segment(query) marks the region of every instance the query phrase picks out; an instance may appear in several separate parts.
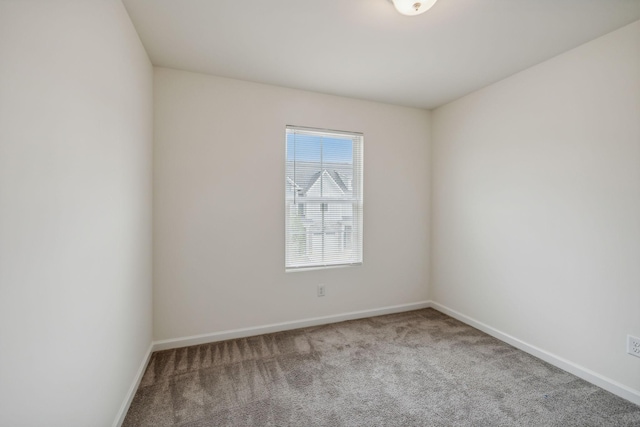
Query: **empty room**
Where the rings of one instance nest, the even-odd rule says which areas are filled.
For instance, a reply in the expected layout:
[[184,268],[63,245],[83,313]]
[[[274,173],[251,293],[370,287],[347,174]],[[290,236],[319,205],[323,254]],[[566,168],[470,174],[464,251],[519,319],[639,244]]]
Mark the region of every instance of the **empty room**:
[[0,427],[427,426],[640,426],[640,0],[0,0]]

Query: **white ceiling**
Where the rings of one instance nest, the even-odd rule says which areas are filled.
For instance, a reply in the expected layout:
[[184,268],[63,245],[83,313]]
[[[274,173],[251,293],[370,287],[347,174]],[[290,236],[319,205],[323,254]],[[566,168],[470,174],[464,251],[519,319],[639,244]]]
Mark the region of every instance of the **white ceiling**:
[[432,9],[422,15],[411,17],[399,15],[388,0],[123,0],[152,61],[156,65],[275,85],[422,108],[434,108],[632,22],[640,18],[640,0],[439,0]]

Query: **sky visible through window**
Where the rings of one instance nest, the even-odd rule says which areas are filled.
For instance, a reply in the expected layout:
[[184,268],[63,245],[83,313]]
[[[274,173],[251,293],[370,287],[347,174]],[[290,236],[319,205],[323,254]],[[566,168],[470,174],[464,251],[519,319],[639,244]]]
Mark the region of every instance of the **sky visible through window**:
[[[335,138],[323,136],[294,134],[287,134],[287,140],[286,157],[288,161],[312,162],[335,163],[340,163],[353,164],[353,143],[351,138]],[[294,148],[294,139],[295,141],[295,151]]]

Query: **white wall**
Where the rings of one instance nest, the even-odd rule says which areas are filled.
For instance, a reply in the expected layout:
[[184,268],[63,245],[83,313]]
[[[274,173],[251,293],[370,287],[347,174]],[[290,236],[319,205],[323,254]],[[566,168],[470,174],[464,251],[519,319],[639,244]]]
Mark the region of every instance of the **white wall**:
[[150,344],[152,331],[151,286],[151,204],[152,68],[122,4],[118,0],[84,1],[0,1],[0,426],[111,426]]
[[640,21],[435,110],[433,117],[432,270],[430,296],[437,302],[496,329],[640,392],[640,359],[625,354],[626,334],[640,334]]
[[[156,68],[154,84],[155,125],[154,156],[154,328],[156,339],[168,339],[422,301],[427,297],[429,200],[429,112],[167,69]],[[284,139],[286,124],[364,132],[364,265],[356,267],[285,273]],[[327,296],[318,299],[315,288],[320,282],[326,285]]]

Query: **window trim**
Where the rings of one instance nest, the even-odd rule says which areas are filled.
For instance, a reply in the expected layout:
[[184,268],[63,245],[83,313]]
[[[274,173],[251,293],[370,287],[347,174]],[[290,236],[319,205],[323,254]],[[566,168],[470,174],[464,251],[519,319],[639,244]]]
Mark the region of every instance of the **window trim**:
[[[360,260],[353,262],[318,264],[298,266],[287,266],[287,216],[285,213],[285,272],[297,272],[315,270],[356,266],[361,266],[364,261],[364,191],[364,136],[363,132],[348,131],[292,125],[285,125],[285,142],[284,147],[285,151],[284,162],[285,176],[287,179],[287,135],[289,131],[294,131],[299,134],[317,136],[327,136],[327,134],[331,134],[347,136],[353,139],[358,138],[358,142],[354,141],[353,147],[354,169],[352,180],[353,197],[348,199],[318,198],[305,198],[305,202],[359,204],[359,209],[356,209],[358,217],[357,220],[360,227],[352,227],[357,234],[352,241],[352,245],[357,245],[361,242],[358,253]],[[297,193],[294,193],[293,200],[289,201],[285,190],[285,211],[291,202],[295,205]],[[356,174],[356,155],[359,160]]]

